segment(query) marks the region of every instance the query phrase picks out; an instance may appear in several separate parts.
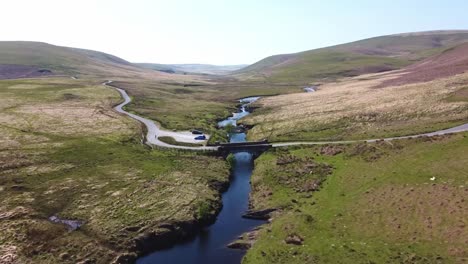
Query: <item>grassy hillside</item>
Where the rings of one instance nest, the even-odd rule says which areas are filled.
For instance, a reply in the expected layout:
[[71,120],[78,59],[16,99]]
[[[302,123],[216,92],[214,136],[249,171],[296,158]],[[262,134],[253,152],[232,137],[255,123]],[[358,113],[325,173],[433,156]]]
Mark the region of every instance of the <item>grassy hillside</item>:
[[[88,75],[101,76],[105,75],[110,76],[130,76],[144,73],[146,70],[141,69],[122,59],[112,55],[95,51],[56,46],[44,43],[36,42],[8,42],[0,42],[0,64],[2,67],[2,71],[9,71],[8,65],[15,66],[31,66],[38,70],[50,70],[52,75]],[[11,77],[13,78],[22,77],[23,72],[21,68],[14,68]]]
[[241,122],[254,126],[249,132],[248,137],[253,140],[257,139],[268,138],[272,141],[318,141],[381,138],[385,137],[409,135],[434,131],[466,123],[468,119],[468,98],[465,91],[468,85],[468,73],[441,78],[427,82],[385,87],[380,87],[383,83],[390,82],[394,79],[408,78],[400,72],[393,72],[384,74],[368,74],[320,86],[317,92],[309,93],[300,93],[261,98],[257,104],[260,108]]
[[423,263],[465,263],[467,256],[466,239],[468,235],[466,225],[466,213],[468,209],[466,200],[468,155],[468,134],[427,139],[420,139],[341,146],[318,146],[270,151],[257,159],[252,179],[252,206],[257,209],[277,208],[273,221],[262,228],[258,234],[258,239],[244,258],[243,263]]
[[242,78],[266,80],[273,82],[297,82],[301,83],[331,81],[343,77],[355,76],[365,73],[372,73],[398,69],[458,44],[468,41],[468,31],[433,31],[385,36],[367,39],[345,44],[330,47],[291,54],[277,55],[266,58],[237,72],[238,76]]

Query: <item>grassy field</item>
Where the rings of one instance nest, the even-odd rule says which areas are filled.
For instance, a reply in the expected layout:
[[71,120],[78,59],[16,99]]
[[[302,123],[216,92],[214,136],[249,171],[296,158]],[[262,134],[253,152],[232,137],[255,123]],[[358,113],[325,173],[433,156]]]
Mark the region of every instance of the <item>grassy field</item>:
[[252,205],[254,209],[279,208],[272,221],[260,230],[258,240],[245,256],[243,263],[464,263],[468,258],[466,245],[468,234],[466,226],[466,213],[468,209],[466,200],[468,156],[468,133],[429,139],[402,140],[389,143],[360,144],[341,146],[319,146],[272,150],[257,159],[252,179]]
[[[209,216],[200,214],[201,207],[204,214],[213,214],[219,207],[219,186],[227,183],[229,176],[228,166],[225,161],[219,158],[184,152],[151,150],[140,144],[141,130],[139,124],[112,111],[111,106],[122,100],[114,89],[100,85],[100,81],[67,79],[45,79],[0,81],[0,165],[0,258],[7,263],[75,263],[82,261],[97,263],[109,263],[120,255],[135,251],[137,238],[149,234],[157,235],[167,233],[179,224],[203,221]],[[50,222],[47,218],[54,215],[64,219],[78,220],[84,223],[77,231],[68,231],[65,225]]]
[[335,83],[331,83],[320,86],[318,92],[293,94],[262,98],[256,104],[261,107],[242,122],[255,126],[249,132],[248,137],[253,140],[267,138],[271,141],[292,141],[296,140],[313,141],[381,138],[386,137],[408,135],[439,130],[464,123],[468,120],[468,98],[465,91],[468,84],[468,74],[463,74],[428,82],[381,88],[376,88],[381,82],[399,76],[398,72],[383,74],[372,74],[346,79]]

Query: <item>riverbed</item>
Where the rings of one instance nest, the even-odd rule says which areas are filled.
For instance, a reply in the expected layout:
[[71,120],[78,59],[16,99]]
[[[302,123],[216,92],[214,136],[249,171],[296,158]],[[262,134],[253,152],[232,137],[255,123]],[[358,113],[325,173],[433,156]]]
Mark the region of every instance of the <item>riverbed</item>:
[[[183,242],[165,250],[160,250],[138,259],[137,264],[164,263],[197,263],[212,264],[216,263],[231,264],[240,263],[246,251],[235,249],[230,249],[225,246],[241,235],[264,223],[264,221],[242,218],[242,216],[249,208],[250,179],[254,165],[252,154],[246,152],[234,153],[235,161],[232,169],[232,173],[228,190],[222,194],[222,201],[223,207],[218,216],[214,224],[205,228],[192,240]],[[246,109],[249,104],[255,102],[260,97],[251,97],[240,100],[241,106],[238,113],[234,113],[231,117],[218,123],[221,128],[228,125],[237,126],[237,120],[250,114]],[[230,142],[242,142],[246,141],[246,133],[235,133],[230,135]]]

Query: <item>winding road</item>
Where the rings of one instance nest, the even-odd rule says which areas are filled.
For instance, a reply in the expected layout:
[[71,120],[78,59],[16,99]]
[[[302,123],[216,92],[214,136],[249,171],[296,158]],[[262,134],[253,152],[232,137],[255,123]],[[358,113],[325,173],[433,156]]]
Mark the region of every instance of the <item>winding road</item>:
[[[161,147],[179,149],[205,151],[214,151],[218,150],[218,146],[206,146],[194,147],[173,145],[163,142],[158,139],[159,136],[170,136],[176,139],[176,140],[185,137],[189,137],[193,138],[194,136],[185,132],[174,132],[161,129],[154,121],[150,120],[128,112],[122,109],[124,106],[131,102],[131,98],[128,95],[125,90],[109,85],[113,81],[107,81],[102,84],[114,88],[120,93],[124,100],[125,101],[113,108],[118,112],[126,115],[141,122],[146,126],[148,131],[146,136],[147,144]],[[434,132],[420,134],[407,136],[383,138],[377,139],[358,140],[340,141],[301,142],[292,142],[272,143],[272,147],[280,147],[304,145],[313,145],[336,144],[348,144],[362,142],[366,142],[370,143],[382,140],[387,141],[415,138],[423,136],[433,136],[464,132],[468,131],[468,123],[462,125],[447,129]]]
[[167,131],[162,129],[153,121],[149,119],[128,112],[122,109],[123,107],[131,102],[131,99],[128,95],[125,90],[109,85],[113,81],[107,81],[102,84],[116,89],[120,94],[125,101],[114,107],[117,112],[124,114],[142,123],[146,126],[147,130],[146,140],[147,144],[156,146],[161,147],[179,149],[193,150],[210,151],[216,151],[219,147],[204,146],[196,147],[184,146],[172,145],[164,142],[158,139],[158,137],[163,136],[169,136],[178,139],[190,136],[192,139],[196,136],[190,134],[189,136],[186,132],[179,132]]

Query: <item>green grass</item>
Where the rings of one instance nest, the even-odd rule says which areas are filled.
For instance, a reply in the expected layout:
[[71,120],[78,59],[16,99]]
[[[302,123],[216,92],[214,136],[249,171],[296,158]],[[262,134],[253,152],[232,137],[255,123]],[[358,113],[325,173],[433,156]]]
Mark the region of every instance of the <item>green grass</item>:
[[292,65],[282,67],[273,73],[271,79],[275,81],[292,81],[304,79],[311,81],[334,81],[340,78],[345,77],[356,76],[364,71],[359,70],[365,67],[371,68],[374,67],[378,68],[384,66],[387,70],[392,69],[397,69],[410,64],[409,62],[403,59],[395,58],[390,58],[379,56],[370,56],[344,52],[324,51],[313,53],[305,57],[301,57]]
[[[449,137],[426,140],[421,139],[362,145],[341,146],[343,152],[335,156],[322,155],[320,146],[271,151],[258,158],[252,180],[254,209],[261,209],[274,207],[282,209],[272,223],[262,228],[259,239],[245,257],[243,263],[462,263],[467,255],[464,239],[467,235],[463,222],[467,208],[464,199],[466,188],[468,135],[459,134]],[[333,166],[333,173],[326,178],[319,191],[313,193],[301,191],[306,181],[320,176],[315,172],[309,173],[311,163]],[[290,234],[298,234],[304,239],[303,246],[288,245],[283,241]],[[294,156],[293,163],[278,166],[278,160]]]

